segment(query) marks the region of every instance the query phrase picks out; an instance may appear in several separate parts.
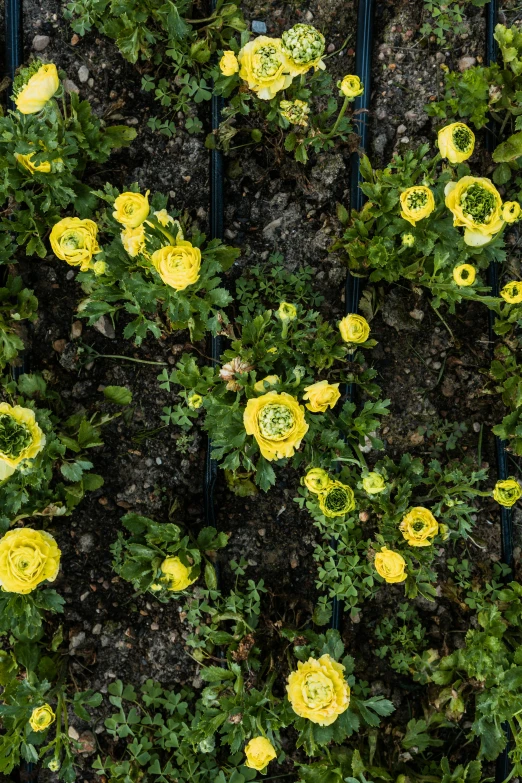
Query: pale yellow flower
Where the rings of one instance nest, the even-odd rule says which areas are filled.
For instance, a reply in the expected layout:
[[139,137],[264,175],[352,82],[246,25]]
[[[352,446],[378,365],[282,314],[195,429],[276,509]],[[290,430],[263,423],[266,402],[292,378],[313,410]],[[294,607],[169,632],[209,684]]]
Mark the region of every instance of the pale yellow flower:
[[49,704],[45,704],[32,710],[29,722],[31,729],[35,732],[45,731],[55,720],[55,714]]
[[40,584],[45,581],[51,582],[55,580],[59,570],[61,553],[54,538],[45,531],[37,531],[30,528],[19,528],[7,532],[0,540],[0,585],[6,592],[22,594],[27,594],[31,592]]
[[59,87],[60,83],[56,66],[51,63],[41,65],[37,72],[32,75],[27,82],[17,93],[14,100],[17,109],[24,115],[33,114],[41,111],[47,103],[54,95]]
[[269,762],[277,757],[277,753],[269,740],[262,736],[258,736],[251,739],[244,749],[246,757],[245,766],[258,771],[265,769]]
[[346,515],[355,509],[355,502],[354,493],[350,486],[346,485],[339,481],[332,479],[325,489],[318,493],[318,499],[320,508],[323,514],[327,517],[332,518]]
[[327,489],[332,482],[332,480],[326,471],[320,468],[311,468],[302,479],[302,483],[306,486],[309,491],[313,493],[318,494]]
[[514,201],[508,201],[503,204],[502,211],[502,216],[503,220],[507,223],[512,223],[516,221],[520,218],[521,211],[522,209],[519,203]]
[[312,69],[325,69],[325,65],[321,58],[325,49],[325,38],[313,25],[298,23],[282,33],[282,48],[289,64],[290,73],[292,77],[303,74]]
[[200,275],[201,257],[201,251],[186,240],[178,240],[176,244],[163,247],[153,253],[151,261],[164,283],[179,291],[184,290],[198,281]]
[[24,168],[32,174],[36,172],[43,173],[47,173],[51,172],[51,165],[49,161],[44,161],[39,164],[34,164],[31,159],[33,158],[35,153],[32,152],[26,155],[15,153],[15,157],[18,163]]
[[248,400],[244,413],[244,425],[247,434],[255,437],[263,457],[269,461],[284,458],[290,458],[300,446],[302,439],[310,427],[306,422],[304,409],[293,396],[286,393],[278,393],[273,390],[263,395]]
[[346,75],[337,85],[343,96],[352,100],[364,93],[364,87],[359,77],[355,75]]
[[386,490],[386,484],[383,476],[376,472],[369,472],[362,480],[363,489],[370,495],[377,494]]
[[141,224],[135,228],[127,227],[121,233],[121,240],[125,250],[131,258],[133,258],[145,252],[146,244],[146,238],[144,226],[145,225]]
[[233,75],[238,72],[239,68],[239,64],[236,56],[234,52],[230,50],[225,50],[220,60],[219,65],[221,71],[224,76],[229,77]]
[[325,412],[329,407],[333,409],[340,397],[339,387],[339,383],[329,384],[327,380],[322,380],[304,388],[303,400],[308,400],[305,407],[312,412]]
[[184,590],[196,581],[197,578],[190,578],[191,569],[183,564],[179,557],[171,556],[165,559],[161,565],[161,570],[163,575],[162,580],[165,584],[168,590],[176,592]]
[[13,406],[3,401],[0,405],[0,481],[4,480],[13,474],[23,461],[33,459],[43,448],[46,441],[45,436],[37,422],[34,411],[18,405]]
[[349,314],[342,319],[339,323],[339,328],[343,341],[348,343],[361,344],[367,341],[370,333],[370,327],[366,319],[362,316],[355,314]]
[[53,228],[50,235],[50,243],[53,251],[58,258],[65,261],[72,266],[80,266],[80,271],[86,271],[90,267],[93,255],[101,252],[97,240],[97,226],[95,222],[89,219],[71,218],[67,217],[58,222]]
[[269,375],[260,380],[255,383],[253,388],[256,392],[263,393],[267,390],[265,386],[266,385],[269,387],[274,386],[280,382],[279,376],[275,375]]
[[238,57],[240,68],[239,75],[257,95],[261,100],[271,100],[280,91],[288,87],[292,80],[290,73],[290,65],[283,50],[281,39],[272,38],[265,36],[259,36],[246,44],[240,51]]
[[475,143],[475,136],[471,129],[466,125],[460,122],[455,122],[439,130],[438,135],[438,144],[441,157],[448,160],[452,164],[460,163],[468,159],[473,154]]
[[143,223],[148,216],[150,211],[148,199],[149,191],[147,191],[144,197],[141,193],[129,192],[124,192],[117,197],[114,202],[114,206],[113,217],[120,223],[128,228],[136,228]]
[[298,662],[298,669],[289,675],[287,687],[288,698],[293,710],[297,715],[321,726],[328,726],[335,722],[338,717],[348,709],[350,701],[350,688],[344,677],[344,666],[332,659],[330,655],[324,654],[318,659],[311,658],[306,662]]
[[446,196],[445,203],[454,216],[454,226],[464,226],[464,242],[471,246],[481,246],[489,242],[494,234],[498,233],[504,226],[504,221],[502,217],[502,201],[498,191],[489,179],[469,176],[465,176],[457,182],[448,182],[445,191]]
[[476,278],[476,270],[471,264],[461,264],[453,269],[453,279],[458,286],[465,287],[473,285]]
[[403,518],[399,526],[404,538],[410,546],[417,547],[423,547],[430,546],[432,542],[431,539],[437,535],[439,531],[439,526],[437,521],[429,509],[422,507],[414,507]]
[[500,296],[507,302],[510,304],[517,304],[522,302],[522,282],[518,281],[511,281],[506,284],[500,292]]
[[517,502],[522,495],[522,489],[519,483],[513,478],[507,478],[509,479],[497,481],[493,491],[493,496],[496,502],[505,507],[511,507]]

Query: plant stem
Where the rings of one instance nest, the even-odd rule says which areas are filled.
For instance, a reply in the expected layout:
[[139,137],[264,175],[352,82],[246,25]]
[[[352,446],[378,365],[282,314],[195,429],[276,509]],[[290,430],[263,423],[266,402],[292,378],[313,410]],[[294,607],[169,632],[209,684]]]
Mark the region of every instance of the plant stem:
[[352,99],[348,97],[345,97],[341,109],[335,122],[332,128],[329,133],[324,136],[326,140],[331,138],[335,133],[339,125],[345,114],[349,104]]
[[97,354],[86,357],[88,362],[100,358],[117,359],[121,360],[150,365],[154,365],[165,366],[169,363],[160,361],[145,360],[127,356],[117,355],[103,354],[95,353]]

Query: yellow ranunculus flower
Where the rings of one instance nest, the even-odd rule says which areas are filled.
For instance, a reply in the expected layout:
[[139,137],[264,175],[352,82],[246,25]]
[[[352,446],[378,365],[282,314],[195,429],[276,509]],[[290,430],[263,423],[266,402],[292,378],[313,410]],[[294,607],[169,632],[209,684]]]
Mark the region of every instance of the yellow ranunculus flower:
[[520,216],[522,209],[519,203],[514,201],[510,201],[503,204],[502,212],[502,216],[503,220],[507,223],[512,223],[518,220]]
[[500,296],[507,302],[510,304],[517,304],[522,302],[522,282],[518,281],[511,281],[506,284],[500,292]]
[[452,164],[460,163],[468,159],[473,154],[475,143],[475,138],[474,134],[468,126],[460,122],[455,122],[439,130],[438,135],[438,144],[441,157],[448,160]]
[[304,388],[305,393],[302,400],[309,400],[306,404],[307,409],[313,412],[325,412],[329,407],[333,409],[341,395],[339,391],[339,383],[329,384],[327,380],[322,380]]
[[53,251],[58,258],[65,261],[72,266],[80,266],[80,271],[86,271],[90,267],[93,255],[101,252],[97,240],[97,226],[95,222],[89,219],[74,218],[65,218],[58,222],[53,228],[50,235],[50,243]]
[[280,380],[279,376],[275,375],[269,375],[260,380],[255,383],[253,388],[257,392],[261,393],[265,393],[266,389],[264,388],[266,383],[269,387],[278,384]]
[[125,250],[131,258],[133,258],[144,252],[146,247],[145,240],[146,239],[144,226],[141,224],[135,228],[126,227],[121,233],[121,240]]
[[383,476],[376,472],[369,472],[362,480],[363,488],[369,495],[378,494],[386,489],[386,484]]
[[346,75],[337,85],[343,95],[352,100],[364,93],[364,87],[359,77],[355,75]]
[[3,401],[0,405],[0,482],[11,476],[22,462],[34,458],[43,448],[46,441],[45,436],[36,421],[35,414],[33,410],[18,405],[14,407]]
[[283,458],[290,458],[299,447],[304,436],[308,430],[309,426],[306,421],[304,407],[300,405],[294,397],[284,392],[270,391],[263,395],[248,400],[244,413],[244,425],[247,434],[254,436],[263,457],[270,461]]
[[381,551],[376,554],[374,564],[377,573],[388,583],[398,583],[403,581],[407,578],[406,569],[406,563],[403,557],[397,552],[387,549],[387,547],[382,547]]
[[164,283],[180,292],[198,281],[200,275],[201,257],[201,251],[186,240],[179,240],[176,245],[165,246],[154,252],[151,259],[153,265]]
[[49,704],[45,704],[40,707],[33,709],[29,722],[31,729],[35,732],[45,731],[55,720],[55,714],[50,705]]
[[59,571],[61,553],[54,538],[45,531],[37,531],[30,528],[19,528],[7,532],[0,540],[0,586],[7,592],[22,594],[27,594],[31,592],[41,583],[45,581],[54,581]]
[[461,264],[453,269],[453,279],[458,286],[465,287],[473,285],[476,278],[476,269],[470,264]]
[[220,60],[219,65],[221,71],[224,76],[229,77],[233,75],[238,72],[239,68],[239,64],[236,56],[234,52],[230,50],[225,50]]
[[281,302],[279,307],[277,311],[278,318],[282,321],[290,321],[294,320],[297,316],[297,309],[293,304],[285,302]]
[[184,590],[196,581],[197,578],[191,579],[190,577],[191,569],[183,564],[179,557],[171,556],[165,559],[161,565],[161,570],[163,574],[162,581],[164,581],[166,586],[169,591],[180,591]]
[[349,314],[342,319],[339,323],[339,328],[343,341],[348,343],[361,344],[367,341],[370,333],[370,327],[366,319],[362,316],[355,314]]
[[331,725],[348,708],[350,701],[350,688],[344,677],[344,666],[333,660],[330,655],[324,654],[318,659],[311,658],[306,662],[298,662],[298,669],[288,676],[287,693],[292,708],[297,715],[321,726]]
[[326,471],[321,468],[311,468],[302,479],[302,482],[311,493],[319,494],[328,488],[328,487],[332,482],[332,480]]
[[451,182],[447,184],[445,191],[446,196],[445,203],[454,216],[453,226],[461,226],[465,227],[464,240],[466,244],[477,247],[485,244],[490,241],[493,235],[497,233],[503,228],[504,222],[502,216],[502,201],[498,191],[489,179],[469,176],[465,176],[457,182]]
[[187,401],[189,408],[196,410],[200,408],[203,402],[203,397],[197,393],[193,393],[188,396]]
[[46,161],[39,164],[34,164],[30,161],[34,156],[35,152],[31,152],[31,153],[24,155],[23,154],[15,153],[15,157],[18,163],[24,168],[32,174],[36,172],[43,173],[49,173],[51,170],[51,166],[50,162]]
[[507,478],[509,479],[498,481],[496,484],[493,491],[493,496],[496,502],[505,507],[511,507],[517,502],[522,495],[522,489],[517,481],[513,478]]
[[259,771],[263,770],[268,764],[272,760],[276,758],[277,754],[273,746],[269,740],[262,736],[258,736],[251,739],[244,750],[247,759],[244,766]]
[[282,48],[289,64],[290,73],[292,77],[306,73],[312,68],[324,70],[326,66],[321,59],[325,48],[325,38],[316,28],[308,24],[298,23],[282,33]]
[[293,101],[283,100],[280,101],[279,108],[281,114],[289,123],[300,126],[305,127],[308,125],[308,117],[310,110],[308,103],[297,99]]
[[439,524],[431,512],[427,509],[423,507],[414,507],[405,515],[399,526],[404,538],[410,546],[417,547],[423,547],[430,546],[432,542],[431,539],[437,535],[439,531]]
[[171,215],[169,215],[166,209],[162,209],[156,211],[153,213],[162,227],[166,227],[170,225],[177,227],[176,241],[183,240],[184,236],[180,223],[178,219],[174,219]]
[[419,221],[429,216],[435,208],[435,201],[432,191],[427,187],[423,185],[419,185],[408,188],[400,194],[401,217],[414,226]]
[[355,502],[354,493],[350,486],[346,485],[339,481],[335,480],[331,480],[326,489],[318,493],[319,505],[323,514],[328,517],[332,518],[350,513],[355,507]]
[[114,206],[113,217],[120,223],[128,228],[136,228],[143,223],[148,216],[150,211],[148,199],[149,191],[147,191],[144,197],[141,193],[128,192],[124,192],[117,197],[114,202]]
[[238,56],[240,67],[239,75],[257,95],[261,100],[270,100],[280,91],[288,87],[292,80],[290,73],[290,65],[283,51],[281,39],[259,36],[246,44],[240,51]]
[[55,65],[51,63],[49,64],[42,64],[38,70],[30,77],[28,81],[17,93],[14,100],[17,109],[24,115],[33,114],[42,110],[46,104],[54,95],[58,89],[60,84],[57,69]]

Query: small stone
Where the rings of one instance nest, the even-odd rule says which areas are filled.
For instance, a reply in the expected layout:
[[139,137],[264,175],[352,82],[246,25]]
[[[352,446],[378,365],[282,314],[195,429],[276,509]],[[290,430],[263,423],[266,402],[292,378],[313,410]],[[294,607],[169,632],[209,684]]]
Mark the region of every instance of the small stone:
[[435,361],[434,363],[433,361],[432,367],[433,369],[438,370],[440,369],[442,365],[441,362]]
[[161,465],[162,464],[162,460],[159,456],[157,457],[156,458],[156,463],[157,465]]
[[257,531],[259,536],[264,537],[266,533],[266,529],[265,528],[261,528]]
[[109,317],[105,314],[100,317],[94,324],[94,328],[101,334],[106,337],[110,339],[115,339],[115,331],[111,321]]
[[79,538],[78,544],[80,549],[83,553],[87,553],[91,551],[94,545],[94,540],[92,534],[86,533]]
[[66,93],[70,94],[74,92],[75,93],[79,93],[79,88],[73,81],[69,79],[65,79],[64,82],[64,88]]
[[410,142],[409,137],[405,136],[400,139],[400,140],[402,144],[406,144]]
[[79,733],[75,728],[74,726],[70,725],[68,729],[68,736],[72,739],[78,741],[79,737],[80,737]]
[[73,46],[77,45],[80,39],[80,37],[75,33],[72,37],[70,42],[72,46]]
[[292,569],[294,569],[298,567],[299,563],[299,561],[296,555],[293,555],[290,560],[290,565]]
[[262,21],[258,20],[253,20],[251,24],[251,28],[252,32],[259,34],[266,34],[267,30],[266,23]]
[[404,124],[400,124],[402,125],[399,125],[396,132],[397,132],[397,135],[401,135],[405,133],[407,129],[407,128]]
[[101,633],[102,627],[101,623],[98,623],[93,627],[92,632],[95,635],[100,635]]
[[418,309],[413,309],[409,314],[413,319],[419,321],[419,322],[423,320],[424,316],[425,315],[423,311]]
[[89,69],[84,65],[83,65],[79,68],[78,72],[78,76],[80,83],[85,83],[88,81],[89,77]]
[[327,52],[329,53],[333,53],[335,50],[335,45],[332,43],[330,43],[327,48]]
[[83,327],[82,322],[77,320],[78,321],[73,322],[72,326],[71,327],[71,339],[76,339],[80,337],[81,336]]
[[92,77],[88,79],[88,86],[92,88],[94,85],[94,80]]
[[86,639],[86,634],[84,631],[80,631],[77,635],[73,636],[70,641],[69,648],[71,650],[73,650],[80,646]]
[[475,433],[479,433],[481,428],[481,424],[478,422],[474,422],[473,425],[473,430]]
[[476,58],[472,56],[465,56],[459,59],[458,65],[459,71],[463,72],[473,67],[476,63]]
[[75,275],[75,274],[74,270],[69,270],[66,275],[66,279],[69,280],[70,280],[74,279]]
[[46,35],[35,35],[32,42],[32,46],[34,50],[40,52],[44,50],[49,45],[50,41],[50,37]]
[[78,752],[84,755],[90,755],[95,752],[96,748],[96,740],[93,733],[90,731],[86,730],[79,736],[78,741],[81,746],[78,750]]
[[58,353],[63,353],[64,349],[65,349],[66,341],[65,339],[58,339],[53,342],[53,349]]
[[305,15],[305,18],[307,22],[311,22],[313,19],[313,13],[309,10],[308,10]]

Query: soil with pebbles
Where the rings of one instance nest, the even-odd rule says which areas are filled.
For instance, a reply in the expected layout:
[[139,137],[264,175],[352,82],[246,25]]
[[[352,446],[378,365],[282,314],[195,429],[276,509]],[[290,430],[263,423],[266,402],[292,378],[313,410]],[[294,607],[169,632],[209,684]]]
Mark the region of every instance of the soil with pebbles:
[[[116,536],[122,516],[128,509],[163,520],[176,505],[172,518],[197,531],[204,523],[202,487],[206,441],[196,426],[190,444],[180,447],[177,429],[163,427],[159,417],[163,406],[173,404],[173,396],[160,389],[156,377],[162,366],[102,358],[85,363],[85,345],[102,354],[120,355],[173,365],[183,349],[205,353],[205,344],[191,346],[184,331],[160,341],[148,340],[137,350],[121,339],[122,326],[105,323],[99,331],[79,323],[74,310],[81,295],[74,271],[50,255],[45,260],[19,259],[26,284],[34,289],[40,303],[38,322],[30,332],[32,370],[44,373],[70,410],[99,408],[106,384],[126,385],[133,393],[132,414],[113,421],[105,430],[105,445],[93,451],[95,469],[105,477],[104,487],[88,496],[70,519],[57,520],[49,527],[63,549],[63,565],[56,587],[66,598],[65,630],[72,673],[78,685],[103,692],[116,677],[137,684],[152,676],[168,686],[186,682],[201,686],[195,665],[184,649],[185,625],[175,602],[167,606],[133,595],[132,588],[113,574],[109,546]],[[381,431],[387,453],[396,459],[407,450],[427,460],[440,441],[444,421],[467,424],[454,454],[476,453],[480,424],[484,423],[483,461],[493,466],[493,442],[487,434],[503,413],[483,394],[484,370],[488,365],[487,314],[475,306],[463,306],[447,322],[457,338],[453,341],[426,298],[401,285],[385,291],[381,307],[371,326],[378,343],[372,358],[384,396],[391,399],[391,412]],[[158,112],[152,96],[142,91],[140,71],[123,60],[112,43],[92,32],[79,41],[62,17],[59,2],[26,0],[24,22],[26,59],[49,38],[39,55],[66,70],[69,90],[77,90],[109,124],[117,122],[136,127],[139,136],[130,148],[86,172],[87,182],[98,188],[107,179],[120,188],[137,180],[141,188],[168,192],[171,206],[187,210],[203,230],[208,229],[209,160],[203,136],[190,136],[180,127],[170,140],[147,129],[147,120]],[[336,201],[348,205],[350,149],[344,146],[314,159],[305,167],[261,147],[227,158],[225,221],[226,239],[242,251],[232,275],[278,251],[290,272],[307,263],[315,269],[315,285],[327,295],[323,310],[330,319],[342,317],[345,266],[328,248],[340,228],[336,218]],[[376,12],[372,95],[370,116],[371,152],[379,163],[393,154],[434,138],[424,105],[440,96],[444,63],[453,69],[479,59],[484,50],[483,11],[466,4],[468,33],[441,50],[421,35],[422,5],[418,0],[378,0]],[[220,476],[216,494],[218,527],[232,533],[229,546],[221,557],[224,585],[228,584],[227,560],[242,555],[248,562],[247,577],[266,581],[265,610],[271,621],[303,624],[315,605],[315,563],[312,556],[317,533],[307,513],[300,512],[294,501],[299,477],[291,470],[278,470],[278,484],[269,494],[241,500],[230,493]],[[325,34],[331,52],[344,47],[328,64],[339,77],[354,70],[355,8],[352,2],[313,0],[305,5],[247,1],[242,6],[248,19],[266,22],[268,34],[276,34],[299,20],[317,25]],[[400,719],[410,707],[410,696],[402,680],[373,654],[371,631],[379,618],[393,611],[402,594],[399,587],[390,585],[354,624],[346,618],[342,628],[349,651],[357,652],[357,674],[395,701]],[[434,606],[417,601],[432,646],[441,647],[450,632],[466,627],[466,618],[443,597]],[[499,558],[498,508],[486,503],[479,509],[475,541],[485,552],[470,544],[469,556],[483,559],[486,567]],[[92,730],[104,751],[103,723],[107,707],[102,707],[90,728],[73,717],[76,732]],[[81,761],[80,780],[94,780],[88,753]],[[479,148],[475,160],[484,172],[488,164]],[[208,127],[208,105],[203,105],[199,114]],[[38,780],[53,780],[51,773],[41,771]]]

